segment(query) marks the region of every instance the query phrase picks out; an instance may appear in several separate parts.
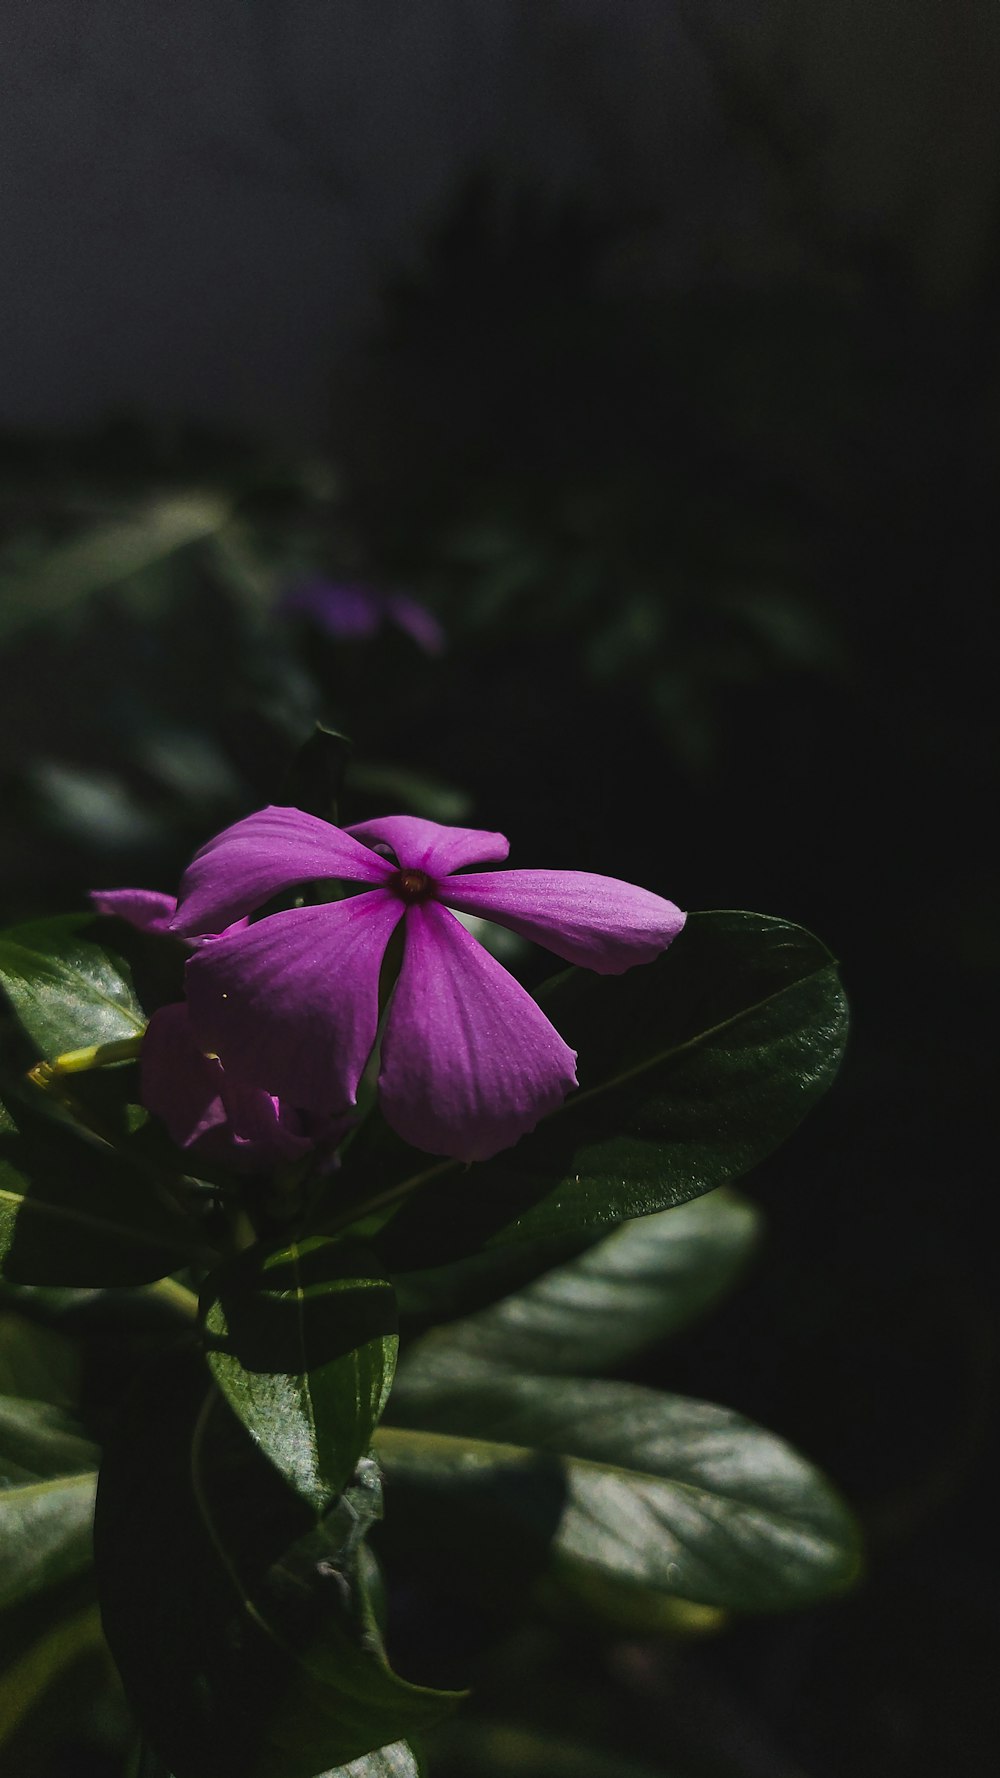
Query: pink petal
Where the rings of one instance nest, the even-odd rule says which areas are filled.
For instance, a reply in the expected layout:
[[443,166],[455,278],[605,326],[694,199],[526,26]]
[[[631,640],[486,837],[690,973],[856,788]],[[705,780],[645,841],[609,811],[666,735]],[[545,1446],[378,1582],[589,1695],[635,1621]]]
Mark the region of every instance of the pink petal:
[[172,1138],[180,1147],[193,1148],[241,1170],[263,1169],[300,1157],[314,1146],[297,1112],[284,1113],[277,1099],[257,1088],[241,1085],[226,1075],[218,1061],[202,1052],[193,1033],[186,1004],[166,1005],[152,1016],[143,1043],[140,1061],[142,1103],[164,1122]]
[[602,974],[618,974],[637,964],[649,962],[662,952],[682,929],[686,916],[672,903],[638,886],[600,875],[567,871],[517,870],[450,879],[441,886],[441,897],[450,907],[494,921],[544,946],[563,959]]
[[98,914],[117,917],[139,930],[156,933],[167,932],[177,909],[177,899],[165,893],[144,889],[123,888],[104,891],[90,891],[89,900]]
[[200,1045],[218,1055],[224,1067],[242,1081],[277,1095],[287,1104],[323,1114],[339,1113],[355,1102],[358,1081],[374,1043],[377,1028],[379,972],[388,941],[405,908],[394,895],[376,889],[338,902],[291,910],[263,918],[242,932],[204,941],[187,965],[185,980],[193,1025]]
[[344,831],[369,845],[384,844],[393,849],[402,869],[419,869],[438,879],[464,866],[487,862],[502,862],[509,854],[509,841],[500,833],[448,826],[411,816],[396,815],[352,826]]
[[432,901],[407,908],[404,958],[382,1043],[381,1102],[387,1123],[416,1148],[466,1161],[483,1160],[514,1143],[547,1113],[556,1109],[576,1083],[574,1055],[529,995],[447,910]]
[[140,1056],[140,1092],[142,1104],[164,1122],[173,1140],[182,1148],[225,1123],[226,1113],[219,1092],[222,1073],[219,1063],[204,1054],[193,1035],[187,1006],[181,1003],[165,1006],[152,1015],[143,1040]]
[[298,809],[270,806],[230,826],[200,849],[183,877],[173,931],[186,935],[218,933],[278,892],[311,880],[338,879],[379,884],[392,874],[391,867],[342,830]]

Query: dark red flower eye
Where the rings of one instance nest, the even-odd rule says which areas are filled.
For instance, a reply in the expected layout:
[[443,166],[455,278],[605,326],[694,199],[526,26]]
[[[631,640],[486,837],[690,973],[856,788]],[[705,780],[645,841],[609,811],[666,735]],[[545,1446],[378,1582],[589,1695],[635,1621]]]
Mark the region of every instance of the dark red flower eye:
[[431,882],[425,871],[412,870],[400,870],[391,881],[391,886],[407,903],[416,903],[428,898],[431,890]]

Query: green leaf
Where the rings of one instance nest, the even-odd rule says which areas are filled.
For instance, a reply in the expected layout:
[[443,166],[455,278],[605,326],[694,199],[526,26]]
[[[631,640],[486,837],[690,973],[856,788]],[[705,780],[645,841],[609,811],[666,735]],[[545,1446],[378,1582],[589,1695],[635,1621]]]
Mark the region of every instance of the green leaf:
[[24,1734],[72,1670],[99,1657],[103,1639],[95,1600],[92,1566],[92,1529],[98,1453],[70,1411],[79,1394],[80,1356],[77,1344],[47,1329],[38,1329],[10,1311],[0,1313],[0,1766],[21,1770]]
[[322,1775],[321,1778],[420,1778],[421,1769],[413,1750],[407,1742],[400,1741],[374,1751]]
[[823,1477],[781,1440],[726,1409],[626,1384],[515,1377],[470,1360],[465,1373],[430,1382],[401,1378],[391,1404],[393,1423],[377,1433],[376,1446],[399,1523],[412,1504],[412,1531],[419,1536],[437,1497],[445,1502],[459,1559],[472,1576],[488,1550],[499,1505],[520,1527],[522,1541],[536,1569],[539,1544],[549,1543],[548,1570],[559,1580],[607,1581],[723,1608],[745,1611],[796,1607],[846,1587],[858,1572],[858,1545],[853,1520]]
[[[175,1360],[150,1377],[147,1395],[123,1417],[106,1451],[98,1500],[96,1546],[105,1632],[144,1735],[177,1778],[307,1778],[358,1761],[437,1721],[454,1707],[455,1695],[411,1685],[390,1670],[371,1603],[369,1564],[336,1515],[319,1519],[287,1488],[215,1391],[204,1400],[205,1372]],[[155,1549],[155,1574],[150,1578],[150,1545]]]
[[[32,1401],[43,1401],[64,1409],[72,1409],[79,1399],[81,1356],[78,1344],[57,1331],[35,1325],[18,1312],[19,1304],[8,1302],[0,1295],[0,1396]],[[29,1288],[28,1298],[34,1294]]]
[[[97,1474],[92,1457],[90,1468],[69,1476],[40,1479],[4,1479],[0,1513],[0,1559],[4,1570],[0,1590],[0,1613],[85,1571],[91,1562],[91,1541]],[[19,1425],[0,1413],[0,1441],[13,1443],[16,1451],[28,1441],[38,1453],[43,1448],[29,1414],[21,1413]],[[8,1459],[0,1452],[0,1474],[7,1467]],[[69,1433],[64,1429],[64,1445],[69,1443]],[[50,1437],[53,1452],[58,1441]]]
[[459,822],[468,817],[473,806],[473,798],[466,791],[423,771],[418,771],[395,764],[382,765],[368,759],[357,763],[352,769],[352,784],[354,792],[405,808],[424,818],[447,824]]
[[[68,1671],[103,1651],[104,1645],[99,1608],[94,1601],[89,1602],[57,1617],[30,1644],[19,1646],[13,1660],[0,1671],[0,1754],[42,1702],[51,1711],[51,1698],[47,1696]],[[8,1769],[22,1769],[19,1764]]]
[[560,1238],[492,1247],[440,1267],[396,1272],[393,1276],[402,1324],[411,1339],[417,1330],[478,1310],[515,1291],[579,1253],[601,1238],[599,1228],[564,1234]]
[[89,1286],[148,1283],[182,1267],[199,1249],[198,1233],[184,1217],[156,1195],[149,1178],[125,1162],[114,1150],[83,1132],[19,1104],[0,1105],[0,1277],[18,1284]]
[[320,1513],[338,1497],[367,1449],[391,1387],[397,1348],[395,1298],[391,1287],[357,1250],[319,1236],[277,1248],[254,1247],[208,1278],[202,1297],[209,1368],[234,1411],[289,1484]]
[[49,619],[99,591],[126,580],[185,547],[219,531],[228,519],[232,504],[222,496],[195,490],[155,498],[128,518],[99,526],[45,551],[37,567],[18,575],[4,576],[0,586],[0,634],[6,636]]
[[588,1374],[616,1367],[636,1350],[671,1333],[708,1308],[734,1281],[756,1240],[759,1217],[754,1205],[724,1188],[696,1201],[626,1223],[580,1256],[548,1272],[524,1288],[472,1316],[431,1332],[406,1354],[403,1377],[439,1378],[475,1359],[530,1372]]
[[68,1051],[133,1038],[145,1031],[146,1017],[136,997],[127,966],[80,933],[93,923],[87,914],[54,918],[10,928],[0,934],[0,980],[20,1023],[42,1057],[49,1061]]
[[281,791],[280,801],[335,823],[344,781],[351,759],[353,743],[347,736],[317,720],[312,734],[299,748],[289,766]]
[[[566,1721],[574,1726],[571,1733],[550,1732],[535,1725],[488,1718],[461,1721],[435,1737],[432,1758],[443,1742],[443,1770],[450,1775],[461,1773],[466,1778],[707,1778],[705,1766],[681,1766],[670,1760],[664,1764],[661,1754],[655,1766],[624,1753],[613,1723],[598,1746],[592,1730],[582,1735],[578,1726],[581,1693],[576,1689],[565,1699]],[[742,1778],[727,1770],[725,1778]],[[588,1692],[588,1716],[593,1700]],[[710,1778],[720,1778],[713,1766]]]
[[343,1190],[349,1193],[352,1173],[376,1202],[420,1192],[390,1223],[378,1244],[391,1269],[401,1271],[441,1264],[485,1244],[543,1240],[655,1212],[686,1201],[745,1173],[787,1138],[834,1078],[846,1040],[847,1008],[831,954],[815,937],[785,921],[749,913],[694,914],[671,949],[653,963],[616,978],[569,970],[537,996],[559,1033],[578,1051],[579,1090],[532,1134],[496,1159],[472,1169],[430,1160],[414,1172],[412,1153],[378,1129],[364,1129],[345,1159]]
[[[183,1328],[193,1332],[198,1319],[198,1300],[196,1294],[176,1278],[166,1276],[139,1287],[71,1288],[11,1284],[0,1278],[0,1306],[15,1310],[32,1324],[32,1343],[50,1330],[72,1337],[74,1351],[79,1341],[93,1336],[125,1341],[175,1335]],[[0,1369],[3,1362],[0,1342]]]
[[79,1363],[70,1343],[49,1331],[35,1330],[15,1315],[5,1314],[0,1318],[0,1615],[84,1573],[91,1561],[91,1533],[98,1453],[66,1406],[76,1387]]

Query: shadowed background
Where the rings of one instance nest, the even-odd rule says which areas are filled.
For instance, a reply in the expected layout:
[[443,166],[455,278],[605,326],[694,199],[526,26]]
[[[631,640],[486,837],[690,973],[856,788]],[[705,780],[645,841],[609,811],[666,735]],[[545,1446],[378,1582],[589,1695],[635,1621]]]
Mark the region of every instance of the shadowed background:
[[[993,740],[1000,22],[986,0],[831,0],[807,14],[787,0],[673,4],[175,0],[172,5],[32,3],[0,17],[3,376],[0,380],[0,761],[4,915],[75,906],[88,886],[136,881],[171,889],[194,844],[279,790],[290,751],[320,715],[351,731],[357,750],[349,817],[398,806],[508,831],[516,863],[599,869],[642,881],[686,905],[755,907],[812,925],[840,956],[855,1009],[855,1039],[838,1090],[751,1186],[770,1217],[765,1252],[732,1304],[640,1373],[758,1417],[822,1462],[859,1510],[870,1540],[867,1582],[844,1604],[686,1646],[557,1642],[536,1626],[479,1676],[485,1718],[523,1699],[514,1741],[442,1747],[441,1774],[533,1772],[526,1725],[573,1731],[585,1704],[638,1764],[673,1778],[821,1778],[985,1773],[995,1732],[995,1259],[985,1238],[997,905],[985,838],[998,788]],[[428,655],[397,625],[365,638],[282,613],[281,592],[316,577],[408,592],[444,626],[446,650]],[[97,1731],[53,1770],[117,1770]],[[467,1631],[420,1626],[447,1667]]]

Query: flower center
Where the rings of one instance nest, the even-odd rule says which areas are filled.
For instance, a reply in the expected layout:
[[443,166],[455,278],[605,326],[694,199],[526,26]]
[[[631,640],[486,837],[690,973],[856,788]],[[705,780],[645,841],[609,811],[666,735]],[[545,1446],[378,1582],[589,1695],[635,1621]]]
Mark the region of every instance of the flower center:
[[420,870],[400,869],[391,880],[390,886],[407,903],[417,903],[428,899],[433,891],[433,883],[426,873]]

